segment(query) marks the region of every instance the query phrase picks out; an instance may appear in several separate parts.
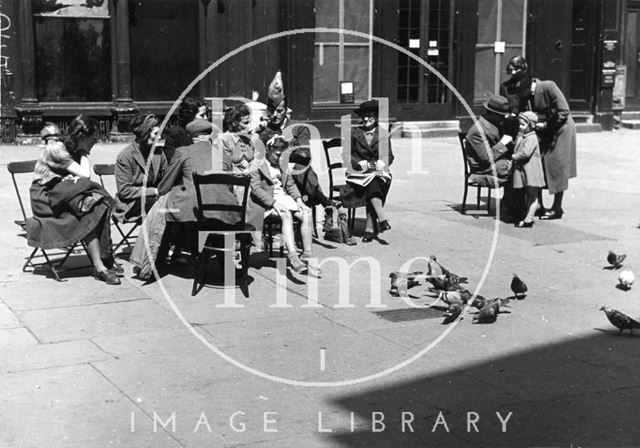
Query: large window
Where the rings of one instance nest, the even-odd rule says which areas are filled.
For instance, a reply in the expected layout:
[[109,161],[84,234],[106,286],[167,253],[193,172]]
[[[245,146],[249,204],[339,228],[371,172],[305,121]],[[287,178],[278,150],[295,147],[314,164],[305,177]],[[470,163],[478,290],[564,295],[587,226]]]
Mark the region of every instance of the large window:
[[66,102],[111,101],[111,53],[108,2],[104,0],[92,0],[81,6],[66,6],[50,0],[33,0],[36,61],[36,93],[39,100],[46,102]]
[[[351,35],[334,33],[317,33],[315,38],[314,76],[313,85],[313,104],[334,104],[340,102],[340,81],[353,82],[353,90],[355,102],[361,102],[371,97],[371,82],[372,40]],[[372,26],[373,0],[315,0],[316,15],[316,27],[332,28],[356,31],[372,35]]]
[[130,26],[132,85],[133,97],[139,101],[165,100],[175,99],[199,73],[198,14],[198,0],[129,0],[129,20]]

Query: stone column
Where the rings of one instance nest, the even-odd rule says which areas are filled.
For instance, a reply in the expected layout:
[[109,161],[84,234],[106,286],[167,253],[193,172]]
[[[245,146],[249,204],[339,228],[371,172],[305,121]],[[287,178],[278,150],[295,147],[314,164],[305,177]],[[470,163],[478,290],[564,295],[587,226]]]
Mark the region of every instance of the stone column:
[[131,96],[131,75],[129,19],[128,6],[127,0],[114,0],[113,3],[115,10],[115,28],[116,32],[115,53],[116,81],[117,88],[115,105],[112,109],[112,115],[113,119],[110,140],[115,141],[128,141],[132,139],[133,135],[130,131],[128,125],[129,121],[134,115],[138,113],[138,109]]
[[15,108],[20,126],[20,131],[16,138],[17,143],[29,144],[39,140],[39,133],[43,123],[43,110],[39,105],[38,99],[36,97],[35,74],[35,49],[33,19],[31,1],[18,1],[19,40],[20,56],[20,60],[22,75],[22,96],[19,105]]

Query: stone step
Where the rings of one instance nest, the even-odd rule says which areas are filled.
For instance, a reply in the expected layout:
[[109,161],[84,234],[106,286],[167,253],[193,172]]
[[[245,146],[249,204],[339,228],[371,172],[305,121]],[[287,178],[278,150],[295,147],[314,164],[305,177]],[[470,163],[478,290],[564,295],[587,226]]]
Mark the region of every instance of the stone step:
[[621,123],[622,127],[630,129],[640,129],[640,119],[624,119],[624,117]]
[[593,115],[589,113],[573,112],[571,112],[571,116],[576,124],[581,123],[586,123],[590,124],[593,123]]
[[401,122],[402,130],[402,138],[409,138],[415,136],[419,136],[423,138],[445,137],[456,136],[460,128],[460,124],[458,120],[441,120],[437,121],[421,121]]
[[601,132],[602,128],[600,123],[577,122],[575,126],[576,128],[576,132],[579,133],[586,133]]
[[452,128],[447,129],[443,128],[439,129],[407,130],[403,130],[402,134],[402,138],[411,138],[415,136],[419,136],[421,138],[436,138],[453,137],[457,137],[460,130],[457,128],[454,129]]
[[621,116],[621,117],[623,121],[636,120],[640,120],[640,111],[622,111]]

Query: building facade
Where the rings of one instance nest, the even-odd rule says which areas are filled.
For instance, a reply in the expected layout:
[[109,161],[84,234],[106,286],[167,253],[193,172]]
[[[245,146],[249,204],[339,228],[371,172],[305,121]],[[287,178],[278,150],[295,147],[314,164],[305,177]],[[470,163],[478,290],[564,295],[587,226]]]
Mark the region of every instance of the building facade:
[[[63,124],[79,113],[88,113],[100,119],[102,135],[114,139],[128,138],[128,117],[141,110],[164,115],[183,93],[209,97],[250,97],[255,89],[265,102],[267,86],[278,68],[284,73],[285,91],[296,120],[310,120],[327,136],[337,135],[336,119],[350,112],[355,104],[372,97],[388,97],[392,121],[464,120],[470,114],[459,98],[471,106],[471,113],[480,112],[483,101],[505,80],[506,61],[515,54],[524,54],[535,77],[555,80],[566,95],[574,115],[611,129],[615,68],[626,67],[626,81],[622,102],[626,110],[640,110],[640,73],[639,65],[640,1],[636,0],[0,0],[1,34],[1,117],[3,140],[21,139],[37,133],[45,120]],[[194,82],[203,71],[215,63],[216,68]],[[282,37],[267,37],[282,32]],[[425,66],[411,54],[426,62]],[[366,38],[371,34],[381,39]]]

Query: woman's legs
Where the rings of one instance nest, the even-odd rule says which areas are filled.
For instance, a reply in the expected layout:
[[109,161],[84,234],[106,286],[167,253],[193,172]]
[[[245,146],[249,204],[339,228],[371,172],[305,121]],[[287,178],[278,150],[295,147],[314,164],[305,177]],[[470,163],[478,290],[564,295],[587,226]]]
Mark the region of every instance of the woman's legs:
[[86,246],[89,255],[96,271],[99,272],[104,272],[108,270],[104,264],[101,255],[100,244],[98,236],[98,229],[96,228],[89,233],[83,240]]
[[552,210],[554,210],[557,212],[561,212],[562,210],[562,206],[563,196],[564,192],[559,192],[554,195],[554,199],[552,207]]

